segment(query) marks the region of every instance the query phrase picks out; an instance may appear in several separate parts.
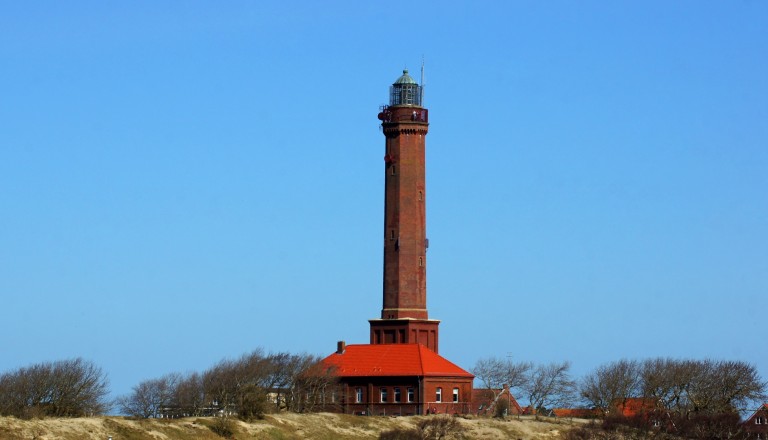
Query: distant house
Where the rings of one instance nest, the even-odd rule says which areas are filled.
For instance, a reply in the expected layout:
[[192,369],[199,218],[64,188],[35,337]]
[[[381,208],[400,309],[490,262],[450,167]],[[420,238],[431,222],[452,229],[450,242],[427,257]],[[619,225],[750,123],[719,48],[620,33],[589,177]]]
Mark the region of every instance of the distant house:
[[506,403],[508,408],[507,415],[519,415],[523,414],[523,409],[512,394],[507,385],[505,384],[502,389],[474,389],[472,393],[472,405],[474,413],[478,415],[483,415],[494,416],[495,415],[497,405],[501,402]]
[[749,439],[759,439],[764,440],[768,439],[768,403],[765,403],[759,408],[748,418],[746,420],[743,425],[745,430],[749,435]]
[[628,417],[629,418],[639,416],[643,416],[651,413],[658,409],[659,400],[656,398],[625,398],[621,399],[616,399],[611,403],[611,407],[609,410],[609,415]]
[[472,384],[474,376],[421,344],[345,344],[340,341],[336,352],[322,360],[323,365],[334,369],[340,384],[338,406],[345,413],[364,415],[416,415],[441,413],[456,414],[471,413]]

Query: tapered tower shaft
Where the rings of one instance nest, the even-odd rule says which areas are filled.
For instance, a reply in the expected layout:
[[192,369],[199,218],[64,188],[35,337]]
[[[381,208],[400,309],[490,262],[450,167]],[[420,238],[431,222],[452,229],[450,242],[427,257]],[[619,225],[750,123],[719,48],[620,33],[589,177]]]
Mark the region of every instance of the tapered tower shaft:
[[384,107],[379,114],[385,139],[385,202],[384,235],[383,303],[380,319],[371,320],[371,343],[422,343],[437,352],[437,328],[439,321],[429,320],[426,302],[426,273],[427,261],[425,161],[425,140],[428,130],[428,110],[421,105],[422,89],[408,74],[406,69],[390,90],[390,104]]

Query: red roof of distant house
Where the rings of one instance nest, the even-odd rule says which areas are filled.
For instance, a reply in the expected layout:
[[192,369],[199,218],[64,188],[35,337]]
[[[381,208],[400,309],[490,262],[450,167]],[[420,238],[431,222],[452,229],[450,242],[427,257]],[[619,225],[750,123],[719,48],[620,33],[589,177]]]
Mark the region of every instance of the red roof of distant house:
[[510,404],[510,408],[508,410],[510,414],[523,414],[523,409],[519,404],[516,399],[511,393],[507,387],[502,388],[504,389],[498,390],[485,388],[481,389],[475,388],[472,392],[472,403],[478,411],[478,412],[487,414],[490,409],[500,400],[505,401]]
[[658,404],[658,398],[627,398],[623,399],[615,399],[612,406],[617,409],[622,416],[629,417],[633,417],[639,414],[645,413],[655,410]]
[[473,375],[462,369],[421,344],[361,344],[357,345],[347,345],[342,353],[334,353],[324,359],[323,364],[336,367],[338,376],[344,377],[359,376],[420,376],[424,377],[437,376],[462,377],[474,378]]

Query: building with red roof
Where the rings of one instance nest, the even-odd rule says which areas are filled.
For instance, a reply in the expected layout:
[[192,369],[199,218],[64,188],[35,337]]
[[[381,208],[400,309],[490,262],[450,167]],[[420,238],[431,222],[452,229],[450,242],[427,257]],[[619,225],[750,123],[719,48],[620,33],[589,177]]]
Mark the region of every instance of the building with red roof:
[[506,410],[506,415],[520,415],[524,414],[524,410],[519,404],[516,399],[512,394],[508,386],[505,383],[501,389],[482,388],[473,390],[472,404],[475,414],[479,415],[496,416],[499,405],[503,405]]
[[656,411],[659,407],[659,398],[646,398],[638,397],[636,398],[631,398],[615,399],[611,404],[610,415],[617,415],[629,418],[640,416],[646,416]]
[[383,284],[383,305],[380,317],[370,320],[370,344],[348,345],[340,341],[337,351],[323,360],[323,365],[335,370],[341,389],[334,404],[348,413],[380,415],[442,413],[471,413],[473,375],[438,355],[438,328],[441,321],[429,318],[426,305],[426,274],[428,241],[426,235],[425,140],[428,130],[428,110],[422,106],[423,88],[405,71],[390,88],[390,104],[382,107],[378,116],[385,136],[384,175],[385,198],[383,244],[384,251]]
[[340,393],[343,397],[339,403],[345,413],[372,415],[412,415],[432,413],[469,413],[472,393],[472,383],[474,376],[421,344],[345,344],[341,341],[336,352],[325,358],[324,364],[333,368],[341,381]]
[[745,421],[743,425],[745,430],[748,434],[750,439],[768,439],[768,403],[766,403],[761,406],[749,417]]

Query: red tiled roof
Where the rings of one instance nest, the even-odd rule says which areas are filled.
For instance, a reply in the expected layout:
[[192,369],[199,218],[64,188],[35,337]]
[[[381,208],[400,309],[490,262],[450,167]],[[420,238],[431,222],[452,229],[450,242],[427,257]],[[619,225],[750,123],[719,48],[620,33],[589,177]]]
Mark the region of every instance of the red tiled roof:
[[473,406],[483,413],[487,413],[499,400],[507,401],[511,407],[509,410],[511,414],[523,414],[523,409],[519,404],[514,396],[510,393],[508,388],[503,388],[502,390],[484,389],[480,389],[474,388],[472,392],[472,402]]
[[616,399],[612,402],[612,406],[619,411],[620,414],[626,417],[633,417],[642,413],[646,413],[655,410],[658,404],[658,398],[626,398],[624,399]]
[[461,377],[473,378],[473,375],[462,369],[421,344],[353,344],[347,345],[343,354],[333,353],[322,361],[326,365],[336,367],[338,376],[345,377],[358,376],[419,376],[423,377],[438,376]]

